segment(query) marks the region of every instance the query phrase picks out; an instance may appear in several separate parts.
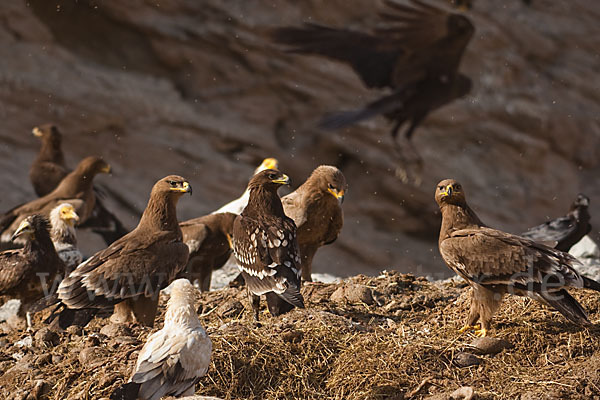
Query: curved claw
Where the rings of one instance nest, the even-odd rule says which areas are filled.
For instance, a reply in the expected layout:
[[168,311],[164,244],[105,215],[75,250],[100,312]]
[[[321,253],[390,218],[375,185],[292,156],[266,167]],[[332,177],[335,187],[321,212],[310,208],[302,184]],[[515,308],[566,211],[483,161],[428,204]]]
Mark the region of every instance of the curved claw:
[[466,325],[460,329],[459,328],[459,333],[463,333],[471,330],[475,330],[475,332],[477,332],[482,329],[481,328],[479,324],[475,325]]
[[485,337],[487,334],[487,330],[484,328],[473,331],[475,335],[475,336],[480,337]]

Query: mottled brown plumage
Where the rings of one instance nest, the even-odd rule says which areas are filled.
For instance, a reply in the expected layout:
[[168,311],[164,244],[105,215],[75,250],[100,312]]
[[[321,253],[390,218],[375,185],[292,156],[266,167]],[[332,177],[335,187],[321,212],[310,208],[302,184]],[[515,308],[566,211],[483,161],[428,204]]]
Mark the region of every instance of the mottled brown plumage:
[[51,210],[63,202],[67,202],[74,206],[81,222],[85,222],[91,214],[96,202],[96,197],[93,188],[93,180],[96,175],[100,173],[108,173],[111,167],[99,157],[91,156],[82,160],[78,165],[76,169],[67,175],[53,191],[42,197],[9,210],[0,217],[0,231],[2,232],[1,239],[4,242],[8,241],[20,222],[26,217],[33,214],[39,214],[48,217]]
[[345,29],[340,29],[309,23],[301,28],[288,27],[276,29],[273,33],[274,41],[291,46],[289,52],[319,55],[349,64],[369,88],[391,88],[394,92],[358,110],[331,114],[322,121],[321,126],[331,129],[337,129],[377,115],[385,115],[394,122],[391,134],[394,139],[407,121],[411,122],[402,135],[409,140],[414,131],[430,112],[467,94],[471,87],[471,80],[458,72],[459,63],[466,47],[474,33],[474,28],[469,19],[462,15],[445,11],[420,0],[413,0],[407,5],[389,0],[384,0],[387,10],[381,13],[384,25],[366,33]]
[[436,188],[435,198],[442,212],[442,222],[439,239],[439,251],[448,266],[467,281],[473,290],[471,309],[464,329],[472,328],[478,319],[481,323],[481,328],[476,333],[484,336],[490,328],[491,319],[500,304],[504,294],[509,293],[530,297],[556,309],[568,319],[576,324],[589,325],[590,323],[585,312],[579,303],[566,291],[567,287],[588,288],[600,291],[600,284],[579,274],[573,267],[578,261],[568,254],[525,238],[490,228],[484,225],[474,212],[467,204],[463,188],[458,182],[450,179],[439,182]]
[[289,178],[279,171],[268,169],[257,174],[251,179],[248,186],[250,193],[248,204],[240,215],[235,218],[233,229],[233,252],[252,298],[251,303],[257,320],[259,309],[259,296],[263,294],[274,293],[287,302],[297,307],[304,307],[303,297],[300,292],[300,260],[297,241],[295,222],[285,215],[277,190],[281,185],[289,183]]
[[572,246],[578,242],[591,231],[590,216],[588,209],[589,203],[589,198],[583,194],[580,193],[570,207],[569,211],[566,216],[560,217],[532,228],[520,235],[535,241],[548,242],[556,242],[555,248],[562,251],[568,252]]
[[[40,215],[32,215],[23,220],[14,234],[13,238],[23,238],[25,247],[14,250],[8,250],[0,253],[0,294],[20,299],[22,303],[22,310],[29,312],[34,304],[52,295],[56,287],[57,281],[64,272],[64,265],[56,252],[49,233],[49,224],[46,218]],[[28,326],[32,325],[28,313]]]
[[64,155],[61,147],[62,139],[62,135],[54,124],[45,124],[38,127],[33,128],[32,134],[40,139],[42,144],[39,153],[30,168],[29,177],[36,193],[39,197],[43,196],[51,192],[70,171],[66,165]]
[[185,179],[179,176],[172,175],[159,180],[153,187],[148,204],[137,227],[133,231],[116,241],[107,248],[95,254],[79,266],[64,279],[59,288],[58,295],[67,307],[76,309],[87,308],[101,308],[115,306],[114,322],[136,321],[146,325],[153,325],[160,290],[167,286],[185,266],[188,256],[188,249],[182,240],[182,235],[176,216],[176,202],[185,193],[191,193],[191,187]]
[[337,238],[343,226],[343,214],[341,206],[347,187],[345,177],[337,167],[323,165],[316,168],[306,182],[295,191],[282,198],[282,202],[285,214],[294,220],[297,227],[298,242],[301,259],[302,278],[306,281],[312,281],[311,275],[312,269],[312,260],[318,248],[324,245],[334,242]]
[[208,291],[210,286],[212,271],[222,268],[229,258],[232,253],[230,243],[233,233],[233,222],[238,215],[227,212],[221,213],[211,214],[186,221],[180,223],[183,236],[183,240],[189,248],[189,256],[187,266],[181,276],[193,282],[197,279],[200,291]]

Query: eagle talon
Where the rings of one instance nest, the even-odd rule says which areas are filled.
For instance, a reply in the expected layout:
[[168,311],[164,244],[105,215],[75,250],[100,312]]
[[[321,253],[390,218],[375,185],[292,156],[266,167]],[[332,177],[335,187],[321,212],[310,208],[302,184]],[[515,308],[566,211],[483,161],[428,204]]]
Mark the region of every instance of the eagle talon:
[[475,332],[478,332],[480,329],[480,325],[478,324],[476,325],[466,325],[463,327],[459,329],[459,333],[463,333],[471,330],[475,330]]
[[487,335],[487,329],[483,328],[482,329],[478,329],[474,331],[475,336],[480,337],[486,337]]

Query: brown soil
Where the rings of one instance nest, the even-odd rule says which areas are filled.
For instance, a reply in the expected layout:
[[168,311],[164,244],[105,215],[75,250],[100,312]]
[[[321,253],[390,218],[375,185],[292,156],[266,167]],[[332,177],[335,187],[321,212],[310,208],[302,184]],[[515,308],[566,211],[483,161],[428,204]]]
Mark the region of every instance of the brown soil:
[[[310,284],[303,289],[307,310],[295,310],[284,316],[272,318],[263,310],[260,327],[253,322],[244,290],[231,288],[199,295],[199,313],[214,345],[211,368],[198,386],[196,393],[230,399],[420,399],[425,398],[450,399],[450,393],[464,386],[471,386],[478,399],[526,399],[541,398],[600,399],[600,329],[582,329],[568,322],[560,315],[530,300],[513,297],[507,299],[496,317],[492,336],[508,342],[497,342],[509,346],[495,355],[482,355],[471,347],[472,335],[457,333],[469,306],[469,290],[459,283],[433,284],[421,278],[395,273],[385,273],[378,277],[357,276],[342,284]],[[19,346],[17,342],[31,335],[23,331],[11,331],[0,336],[0,397],[7,399],[104,399],[131,374],[139,350],[152,329],[135,326],[109,326],[107,315],[98,316],[82,330],[72,327],[55,335],[47,330],[41,321],[49,311],[36,314],[32,345]],[[579,291],[574,294],[589,312],[592,322],[600,318],[600,298],[595,292]],[[162,325],[165,300],[163,296],[156,330]],[[457,367],[460,363],[473,361],[472,367]],[[365,297],[365,288],[372,292]]]

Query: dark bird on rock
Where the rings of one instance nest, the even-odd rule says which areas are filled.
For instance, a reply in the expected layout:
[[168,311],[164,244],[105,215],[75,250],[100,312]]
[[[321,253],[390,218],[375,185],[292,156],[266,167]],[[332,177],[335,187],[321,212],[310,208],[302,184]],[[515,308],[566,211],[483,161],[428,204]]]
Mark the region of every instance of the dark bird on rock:
[[37,195],[41,197],[51,192],[70,171],[66,165],[64,155],[62,151],[62,135],[54,124],[46,124],[33,128],[32,134],[41,139],[42,145],[36,158],[30,167],[29,176],[31,182]]
[[105,161],[98,157],[91,156],[82,160],[78,165],[76,169],[68,174],[53,191],[37,199],[16,207],[4,213],[0,218],[0,230],[2,234],[0,238],[2,242],[7,242],[15,231],[18,225],[26,216],[38,214],[48,217],[51,210],[63,202],[67,202],[74,206],[81,222],[85,222],[91,215],[96,202],[96,196],[93,189],[93,179],[97,174],[110,172],[110,167]]
[[589,198],[583,194],[578,194],[577,198],[572,204],[566,216],[560,217],[532,228],[520,235],[538,242],[556,242],[556,249],[566,252],[586,235],[591,231],[590,216],[588,211],[589,203]]
[[[573,267],[580,263],[569,254],[522,237],[487,227],[467,204],[464,189],[456,180],[448,179],[440,182],[436,187],[435,198],[441,210],[442,218],[439,240],[439,250],[444,260],[449,267],[468,282],[472,289],[472,302],[466,325],[461,331],[476,329],[475,333],[480,336],[485,336],[491,327],[491,320],[506,293],[527,296],[555,309],[572,322],[579,325],[591,325],[584,309],[565,289],[569,287],[593,289],[600,292],[600,283],[579,274]],[[481,324],[480,328],[473,325],[479,320]]]
[[75,226],[79,220],[79,218],[73,206],[68,203],[62,203],[50,212],[50,219],[51,229],[50,233],[52,241],[59,256],[65,265],[65,269],[67,274],[69,273],[82,262],[83,258],[81,251],[77,248],[77,239],[75,230]]
[[[359,110],[331,114],[322,120],[321,126],[330,129],[338,129],[378,115],[384,115],[394,122],[391,132],[397,150],[402,158],[401,146],[395,141],[401,128],[408,123],[402,135],[409,146],[411,137],[415,130],[430,112],[469,93],[472,80],[457,71],[465,49],[474,34],[474,27],[468,18],[460,14],[447,12],[420,0],[412,0],[408,6],[391,0],[384,0],[387,10],[380,14],[385,24],[369,33],[329,27],[308,22],[302,27],[287,27],[275,29],[271,35],[276,42],[291,46],[289,52],[322,56],[349,64],[368,88],[390,88],[393,92],[369,104]],[[412,149],[419,162],[418,154]]]
[[187,279],[178,279],[173,282],[170,298],[167,304],[164,325],[162,329],[150,335],[138,356],[135,370],[129,382],[116,390],[111,396],[111,400],[128,400],[132,399],[149,400],[159,400],[166,396],[182,397],[194,395],[196,383],[205,375],[209,367],[212,350],[212,342],[201,325],[196,313],[195,302],[195,289]]
[[51,296],[56,288],[57,281],[64,272],[64,265],[56,252],[49,233],[50,226],[46,218],[37,214],[26,217],[20,224],[13,235],[13,239],[20,238],[24,239],[24,247],[19,249],[3,251],[0,255],[0,294],[15,298],[20,299],[22,304],[21,309],[26,312],[28,329],[32,327],[30,313],[37,310],[31,308],[39,301],[46,297]]
[[297,227],[297,235],[301,261],[302,279],[306,281],[312,281],[311,275],[312,269],[312,260],[319,247],[333,243],[338,237],[343,225],[343,213],[341,207],[347,187],[346,179],[341,171],[337,167],[323,165],[316,168],[307,180],[295,191],[282,198],[282,202],[285,214],[294,220]]
[[158,181],[152,189],[147,206],[137,227],[132,231],[116,241],[107,248],[98,252],[81,264],[62,281],[59,287],[58,296],[67,307],[75,309],[90,308],[108,308],[114,305],[115,309],[111,321],[118,323],[134,321],[150,326],[154,323],[160,290],[166,287],[185,267],[188,256],[188,247],[182,242],[182,233],[177,220],[176,205],[179,198],[184,194],[192,191],[190,184],[180,176],[170,175]]
[[233,232],[233,223],[237,215],[229,212],[221,213],[211,214],[186,221],[180,223],[184,243],[189,247],[189,256],[186,269],[181,275],[193,282],[197,281],[197,285],[201,291],[208,291],[211,283],[212,271],[223,267],[232,253],[230,245]]
[[[40,197],[49,193],[56,188],[61,181],[70,171],[66,165],[61,145],[62,143],[62,135],[56,126],[52,124],[46,124],[33,128],[33,134],[41,139],[42,145],[38,154],[30,169],[30,180],[36,192]],[[94,208],[91,215],[86,220],[79,228],[89,228],[96,233],[102,236],[106,243],[109,244],[126,234],[127,230],[116,216],[107,210],[100,198],[97,196]],[[96,187],[96,194],[101,194],[102,191]]]
[[[250,194],[248,204],[234,222],[233,231],[233,252],[248,288],[255,319],[258,320],[260,295],[274,293],[293,306],[304,308],[304,301],[300,291],[300,259],[297,241],[296,226],[293,220],[285,215],[277,190],[280,186],[289,183],[289,178],[278,171],[269,169],[256,174],[250,181],[248,187]],[[269,307],[270,312],[276,315],[278,311]]]

